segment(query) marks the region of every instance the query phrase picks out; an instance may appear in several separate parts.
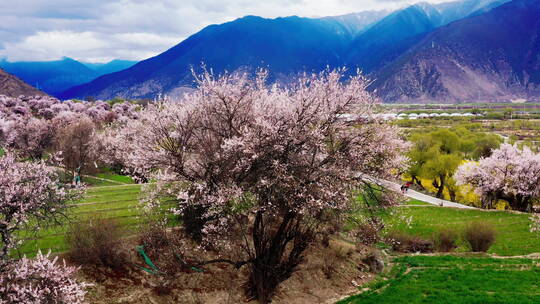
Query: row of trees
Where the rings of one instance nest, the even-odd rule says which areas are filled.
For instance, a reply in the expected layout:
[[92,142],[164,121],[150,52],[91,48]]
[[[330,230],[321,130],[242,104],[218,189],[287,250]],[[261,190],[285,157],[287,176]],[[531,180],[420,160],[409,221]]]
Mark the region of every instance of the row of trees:
[[109,124],[115,122],[120,122],[136,118],[141,107],[127,102],[110,105],[101,101],[90,103],[85,103],[69,101],[61,102],[56,99],[48,97],[26,97],[12,98],[0,95],[0,146],[17,154],[18,157],[33,160],[40,160],[47,154],[58,152],[62,154],[62,163],[65,169],[73,173],[78,169],[82,172],[87,172],[94,167],[94,162],[97,158],[97,151],[99,144],[95,133]]
[[449,193],[451,200],[455,201],[460,186],[471,185],[480,196],[483,208],[494,208],[495,203],[499,200],[505,200],[513,210],[531,211],[534,203],[540,196],[540,154],[536,154],[526,146],[518,147],[518,145],[502,144],[502,137],[497,135],[471,131],[462,127],[445,129],[437,129],[427,132],[415,132],[409,137],[413,147],[407,152],[410,162],[407,173],[415,184],[423,188],[427,186],[422,181],[428,180],[437,191],[436,196],[441,199],[445,190]]

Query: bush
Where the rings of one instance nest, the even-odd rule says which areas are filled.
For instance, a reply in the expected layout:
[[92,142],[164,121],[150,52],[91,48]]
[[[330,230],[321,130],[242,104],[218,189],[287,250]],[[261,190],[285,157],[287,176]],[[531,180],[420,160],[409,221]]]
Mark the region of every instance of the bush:
[[161,273],[167,276],[173,276],[180,272],[187,272],[191,271],[191,265],[196,262],[183,255],[187,252],[191,256],[198,256],[199,251],[193,250],[198,244],[191,241],[189,237],[180,230],[173,230],[169,231],[167,227],[161,223],[151,223],[142,227],[140,231],[138,243],[144,247],[144,251]]
[[495,240],[496,232],[492,225],[484,222],[472,222],[465,227],[464,234],[464,238],[469,244],[473,252],[487,252]]
[[353,233],[355,238],[356,238],[357,242],[367,246],[371,246],[381,241],[380,234],[379,235],[380,229],[376,224],[368,223],[360,223]]
[[402,232],[391,232],[387,237],[389,243],[391,244],[394,251],[406,253],[414,253],[418,252],[425,253],[433,252],[434,246],[433,242],[430,240],[423,239],[417,236],[410,235]]
[[66,241],[70,248],[68,258],[72,261],[81,265],[87,265],[104,266],[116,269],[122,269],[127,261],[128,256],[124,249],[122,238],[125,234],[117,222],[112,219],[93,218],[85,221],[73,224],[70,226],[66,235]]
[[458,235],[454,230],[448,228],[444,229],[441,229],[435,236],[435,244],[438,251],[444,252],[448,252],[453,250],[458,247],[457,246],[456,242],[458,237]]

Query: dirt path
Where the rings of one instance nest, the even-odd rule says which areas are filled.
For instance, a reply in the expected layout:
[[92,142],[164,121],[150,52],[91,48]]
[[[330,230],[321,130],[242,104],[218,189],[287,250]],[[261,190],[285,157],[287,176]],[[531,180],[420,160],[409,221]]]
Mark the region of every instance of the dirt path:
[[[410,198],[418,200],[434,205],[443,207],[447,207],[465,209],[479,209],[477,208],[445,200],[433,197],[413,190],[409,189],[404,195]],[[397,192],[401,192],[401,185],[397,183],[385,180],[373,178],[374,181],[383,186],[393,191]]]
[[102,178],[94,176],[88,175],[82,175],[82,177],[91,178],[91,179],[95,179],[112,183],[119,185],[127,185],[129,184],[113,180]]

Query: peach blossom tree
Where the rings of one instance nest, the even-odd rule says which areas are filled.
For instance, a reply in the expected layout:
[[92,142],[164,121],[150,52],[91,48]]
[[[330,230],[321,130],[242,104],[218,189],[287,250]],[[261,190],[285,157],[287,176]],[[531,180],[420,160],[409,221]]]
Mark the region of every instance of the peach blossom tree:
[[68,206],[68,202],[80,196],[81,191],[69,191],[61,187],[54,168],[47,165],[42,161],[38,162],[18,162],[12,153],[0,157],[0,224],[0,303],[83,303],[85,284],[77,282],[73,277],[76,268],[58,264],[56,259],[50,259],[49,255],[43,255],[39,253],[36,259],[29,259],[25,257],[15,261],[9,252],[19,244],[17,237],[22,230],[26,228],[32,230],[38,229],[47,223],[56,221],[59,217],[64,216]]
[[[286,280],[303,260],[304,251],[314,238],[318,227],[325,224],[327,213],[340,214],[350,209],[354,190],[371,184],[361,176],[380,177],[389,174],[390,169],[403,166],[402,150],[405,146],[393,127],[372,119],[370,115],[377,102],[366,90],[366,81],[362,76],[345,77],[342,69],[302,77],[288,87],[267,86],[267,73],[261,70],[253,79],[244,74],[226,74],[218,78],[207,72],[197,77],[199,88],[179,102],[162,103],[152,106],[140,114],[139,119],[127,122],[124,127],[114,132],[108,140],[116,159],[121,159],[134,174],[146,176],[156,181],[148,198],[148,204],[160,204],[162,195],[172,196],[178,201],[173,211],[181,217],[184,228],[192,238],[211,248],[219,248],[220,253],[240,242],[240,252],[215,261],[229,263],[238,268],[247,265],[250,271],[246,289],[249,298],[256,298],[262,303],[268,303],[280,282]],[[355,124],[343,118],[343,113],[359,119]]]
[[477,193],[482,197],[483,206],[488,208],[492,207],[494,201],[501,199],[507,201],[512,209],[522,211],[530,211],[534,200],[540,198],[540,154],[535,154],[526,146],[520,149],[515,145],[504,144],[498,149],[493,151],[492,156],[482,159],[477,163],[471,162],[461,165],[457,171],[455,177],[459,185],[468,184],[472,185]]
[[32,231],[41,225],[54,221],[65,215],[68,206],[68,202],[79,197],[81,191],[69,191],[59,185],[56,169],[42,162],[18,162],[12,154],[8,154],[0,158],[0,200],[0,263],[7,261],[9,257],[9,252],[17,243],[15,236],[17,232],[25,228],[28,223],[32,222]]

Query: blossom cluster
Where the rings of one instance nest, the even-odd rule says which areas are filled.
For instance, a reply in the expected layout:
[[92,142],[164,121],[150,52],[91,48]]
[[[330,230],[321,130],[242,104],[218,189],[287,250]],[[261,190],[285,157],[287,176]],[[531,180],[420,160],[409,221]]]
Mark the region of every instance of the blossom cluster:
[[55,303],[64,304],[74,304],[83,303],[87,284],[79,282],[74,279],[74,275],[78,268],[68,266],[64,263],[59,265],[57,257],[51,259],[50,254],[43,255],[40,251],[35,259],[29,259],[25,257],[8,265],[0,274],[0,304],[16,303],[35,304]]
[[136,117],[139,106],[128,102],[118,103],[111,106],[109,103],[102,101],[89,102],[73,101],[74,100],[61,101],[55,98],[45,96],[25,97],[27,96],[11,97],[0,95],[0,118],[7,120],[15,120],[21,117],[32,117],[49,120],[61,114],[70,113],[75,113],[84,114],[90,117],[95,121],[112,121],[118,119],[127,119]]

